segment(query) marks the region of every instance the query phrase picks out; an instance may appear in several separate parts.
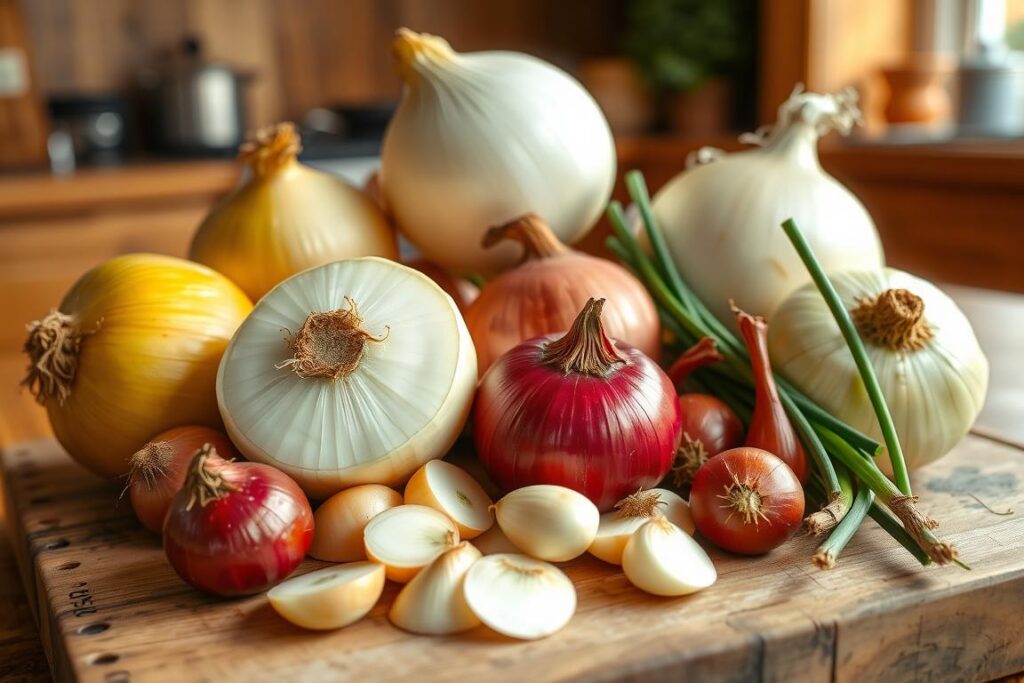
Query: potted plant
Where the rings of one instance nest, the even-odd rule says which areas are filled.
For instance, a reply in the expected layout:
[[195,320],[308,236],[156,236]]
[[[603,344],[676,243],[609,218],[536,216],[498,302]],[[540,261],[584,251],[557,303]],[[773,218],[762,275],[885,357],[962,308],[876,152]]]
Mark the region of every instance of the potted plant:
[[752,59],[756,10],[753,0],[630,0],[627,6],[627,24],[624,42],[625,52],[636,64],[647,82],[658,95],[665,122],[673,129],[690,134],[708,134],[729,128],[732,121],[734,80],[737,74],[749,66]]

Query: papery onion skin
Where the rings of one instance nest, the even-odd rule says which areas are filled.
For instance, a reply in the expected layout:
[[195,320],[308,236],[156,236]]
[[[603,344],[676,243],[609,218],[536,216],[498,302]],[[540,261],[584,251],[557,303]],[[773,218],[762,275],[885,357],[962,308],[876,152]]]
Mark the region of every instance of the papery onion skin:
[[543,363],[546,346],[564,335],[551,335],[524,342],[500,358],[482,379],[475,406],[474,438],[479,456],[496,483],[507,491],[535,484],[556,484],[581,492],[603,510],[611,509],[615,503],[638,489],[655,487],[669,470],[680,438],[681,420],[673,384],[656,363],[635,348],[621,341],[611,342],[626,362],[616,367],[607,377],[580,375],[566,376],[559,368]]
[[[62,300],[58,311],[32,325],[26,347],[34,366],[25,382],[44,404],[57,440],[80,465],[111,480],[129,472],[129,457],[157,433],[180,425],[191,424],[220,427],[214,388],[219,361],[232,336],[253,306],[236,284],[205,266],[173,257],[148,254],[132,254],[114,257],[85,273]],[[47,391],[36,374],[41,348],[36,337],[47,325],[60,322],[79,339],[76,368],[63,396]]]
[[[805,504],[803,490],[792,470],[779,458],[761,449],[741,447],[727,451],[709,459],[701,468],[694,478],[689,500],[691,514],[698,531],[706,538],[719,547],[736,553],[752,555],[766,553],[788,540],[801,526]],[[756,489],[759,513],[747,515],[729,503],[729,494],[740,486]]]
[[660,321],[653,300],[641,283],[625,269],[616,263],[569,249],[560,243],[539,216],[527,215],[491,231],[519,231],[521,236],[504,235],[494,240],[513,239],[523,241],[526,249],[522,263],[490,281],[466,313],[466,323],[476,345],[479,371],[482,376],[494,361],[518,344],[536,337],[568,330],[582,307],[593,296],[606,298],[601,321],[609,335],[633,345],[654,360],[659,360],[661,353]]
[[684,444],[687,437],[695,441],[699,440],[710,457],[721,452],[738,446],[742,443],[744,435],[743,425],[733,410],[717,397],[706,394],[688,394],[679,395],[679,402],[682,419],[682,428]]
[[442,38],[400,29],[392,47],[406,86],[398,108],[388,127],[381,151],[381,182],[386,203],[398,227],[429,260],[456,272],[494,273],[515,263],[517,251],[509,246],[487,251],[479,245],[485,229],[531,211],[543,215],[562,240],[571,244],[584,236],[601,216],[615,183],[616,150],[608,123],[594,99],[575,79],[552,65],[530,56],[504,50],[458,54]]
[[161,533],[165,516],[174,497],[186,479],[188,466],[197,451],[205,444],[210,444],[227,459],[234,459],[238,454],[229,440],[221,431],[199,426],[184,426],[171,429],[157,435],[132,456],[128,490],[133,511],[144,527],[156,533]]
[[353,562],[367,559],[362,535],[366,525],[379,513],[402,504],[403,496],[393,489],[375,484],[366,484],[342,490],[324,501],[317,509],[314,516],[316,524],[314,537],[308,552],[311,557],[329,562]]
[[[190,246],[189,257],[226,275],[256,301],[279,282],[294,274],[315,266],[346,258],[369,256],[398,258],[397,239],[382,211],[371,197],[335,176],[299,163],[295,157],[301,147],[292,124],[283,123],[257,132],[256,139],[243,145],[242,158],[255,168],[253,177],[214,207],[199,227]],[[246,146],[253,146],[248,155],[255,157],[260,152],[274,153],[271,158],[246,158]],[[293,148],[256,150],[257,146],[289,146]]]
[[303,492],[293,480],[279,470],[262,464],[241,462],[229,463],[212,454],[205,464],[196,463],[205,454],[199,453],[193,463],[194,467],[201,466],[219,476],[233,489],[204,505],[197,501],[189,507],[191,492],[188,481],[175,497],[164,523],[163,533],[165,553],[171,565],[182,579],[199,589],[221,596],[241,596],[260,592],[287,578],[301,563],[312,541],[314,528],[313,513]]

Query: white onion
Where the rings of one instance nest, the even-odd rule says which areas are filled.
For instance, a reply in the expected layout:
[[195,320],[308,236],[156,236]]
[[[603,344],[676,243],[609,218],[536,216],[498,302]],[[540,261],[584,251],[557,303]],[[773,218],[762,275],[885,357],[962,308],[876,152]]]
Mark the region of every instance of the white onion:
[[432,261],[459,272],[492,272],[515,262],[520,252],[511,244],[485,250],[480,244],[486,229],[530,212],[540,215],[564,243],[571,243],[582,237],[602,214],[615,181],[616,151],[609,127],[596,102],[576,80],[552,65],[525,54],[498,51],[458,54],[441,38],[401,29],[395,39],[395,51],[406,86],[401,103],[387,131],[382,150],[381,182],[385,201],[399,228]]
[[876,268],[883,265],[883,254],[874,223],[859,199],[821,168],[815,147],[820,136],[831,130],[848,131],[859,115],[852,94],[824,95],[797,92],[780,108],[778,121],[767,135],[752,138],[763,146],[732,154],[710,155],[711,161],[688,169],[669,182],[653,199],[653,210],[673,258],[683,277],[717,318],[735,330],[735,317],[730,313],[729,299],[748,312],[770,317],[779,303],[793,290],[811,278],[779,225],[789,217],[795,220],[826,271],[857,268]]
[[[477,377],[475,347],[454,301],[427,277],[410,268],[377,257],[335,262],[296,274],[270,291],[242,324],[224,354],[217,378],[218,401],[229,436],[247,458],[278,467],[295,479],[310,497],[323,498],[347,487],[367,483],[399,485],[427,460],[442,457],[454,442],[468,415]],[[298,361],[309,358],[296,347],[301,338],[338,349],[355,350],[339,330],[352,332],[356,311],[361,319],[356,327],[373,338],[364,340],[360,355],[337,376],[321,376]],[[323,313],[339,327],[316,330],[310,320],[324,320]]]

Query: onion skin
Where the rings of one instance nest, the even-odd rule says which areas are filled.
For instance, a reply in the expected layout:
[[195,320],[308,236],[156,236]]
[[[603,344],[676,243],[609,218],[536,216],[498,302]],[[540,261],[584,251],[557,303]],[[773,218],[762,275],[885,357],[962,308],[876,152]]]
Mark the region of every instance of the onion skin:
[[700,441],[709,457],[741,445],[744,436],[742,423],[731,408],[717,397],[706,394],[683,394],[678,398],[682,419],[682,434],[695,441]]
[[611,509],[615,503],[638,489],[655,487],[670,469],[681,432],[680,411],[671,381],[656,363],[634,347],[619,341],[609,341],[625,361],[604,377],[576,374],[566,376],[559,368],[543,363],[545,347],[563,335],[551,335],[524,342],[499,359],[481,381],[475,407],[474,439],[480,459],[497,484],[506,491],[536,484],[556,484],[581,492],[603,510]]
[[164,523],[164,549],[170,564],[182,579],[203,591],[222,596],[240,596],[261,592],[287,578],[301,563],[312,541],[314,528],[313,513],[303,492],[290,477],[270,466],[254,463],[238,462],[230,463],[213,454],[201,451],[192,462],[190,469],[201,467],[219,477],[232,488],[204,505],[198,501],[189,507],[192,479],[175,496]]
[[[752,555],[766,553],[788,540],[801,526],[805,504],[802,487],[793,472],[781,459],[761,449],[741,447],[724,452],[708,460],[695,475],[689,499],[691,515],[699,532],[718,547],[740,554]],[[722,496],[728,496],[730,487],[738,483],[758,491],[762,516],[757,514],[748,519]]]
[[236,450],[223,432],[202,426],[184,426],[168,430],[156,436],[131,458],[131,468],[128,490],[132,507],[139,521],[149,530],[159,534],[162,530],[164,519],[174,497],[181,488],[187,476],[187,467],[198,449],[208,443],[229,460],[238,456]]
[[480,376],[502,355],[518,344],[535,337],[568,330],[582,307],[592,297],[607,298],[602,320],[608,335],[633,345],[654,360],[659,360],[661,352],[660,323],[654,302],[642,284],[631,274],[616,263],[569,249],[535,216],[527,215],[494,230],[505,230],[525,224],[530,236],[514,238],[527,241],[526,256],[518,266],[500,275],[487,285],[464,316],[477,350]]

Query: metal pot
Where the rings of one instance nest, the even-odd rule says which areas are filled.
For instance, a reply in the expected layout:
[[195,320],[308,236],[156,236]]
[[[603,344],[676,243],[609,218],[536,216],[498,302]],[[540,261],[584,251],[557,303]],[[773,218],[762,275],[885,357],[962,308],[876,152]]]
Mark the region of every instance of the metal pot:
[[203,60],[198,39],[188,38],[183,42],[181,52],[173,56],[143,83],[148,102],[150,137],[157,149],[164,152],[194,154],[233,154],[244,139],[246,128],[245,86],[252,78],[222,63]]

